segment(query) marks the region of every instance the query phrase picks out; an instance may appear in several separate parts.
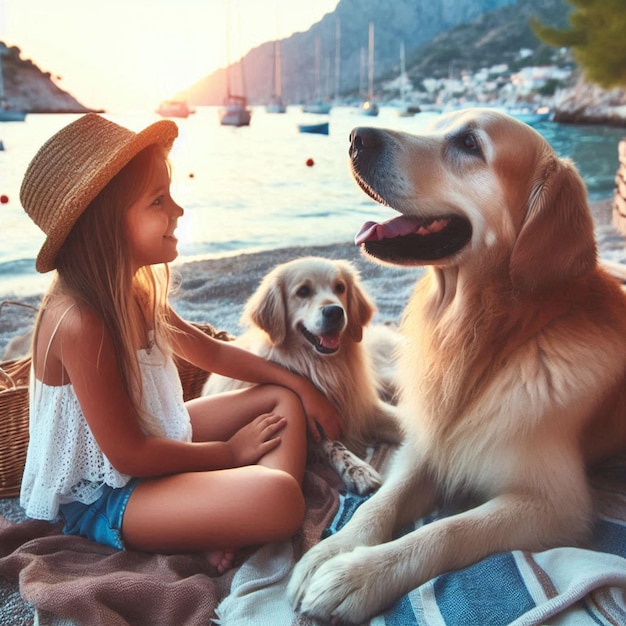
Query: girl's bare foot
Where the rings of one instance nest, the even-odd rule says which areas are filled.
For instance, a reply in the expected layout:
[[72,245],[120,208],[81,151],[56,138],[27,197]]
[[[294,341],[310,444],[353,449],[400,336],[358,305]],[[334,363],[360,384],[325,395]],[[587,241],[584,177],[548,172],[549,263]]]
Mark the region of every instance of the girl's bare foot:
[[214,566],[220,575],[229,570],[233,566],[234,552],[226,550],[213,550],[205,552],[205,555],[210,564]]

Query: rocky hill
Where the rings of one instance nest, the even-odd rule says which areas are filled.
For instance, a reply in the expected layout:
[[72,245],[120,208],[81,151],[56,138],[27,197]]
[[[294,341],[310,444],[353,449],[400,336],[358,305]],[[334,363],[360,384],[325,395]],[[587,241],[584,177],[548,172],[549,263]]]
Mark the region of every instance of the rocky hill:
[[2,69],[4,89],[4,97],[9,108],[24,111],[28,113],[85,113],[91,110],[84,106],[68,93],[59,88],[53,81],[51,75],[42,71],[31,60],[22,60],[19,48],[15,47],[8,48],[4,43],[0,41],[0,58],[2,65]]
[[[334,12],[326,15],[306,32],[295,34],[281,41],[282,79],[282,95],[284,100],[291,103],[311,101],[317,98],[329,99],[335,96],[337,91],[343,96],[356,95],[361,91],[367,71],[363,66],[363,57],[367,58],[369,23],[374,23],[374,74],[377,82],[399,64],[400,43],[404,41],[407,54],[444,32],[462,24],[470,23],[486,13],[505,6],[515,4],[515,0],[392,0],[382,3],[378,0],[341,0]],[[231,66],[231,82],[235,91],[241,89],[243,74],[246,93],[251,103],[261,104],[269,101],[272,91],[272,75],[274,63],[274,42],[267,42],[249,51],[241,62]],[[179,95],[187,98],[195,105],[220,105],[226,92],[226,70],[222,69],[204,78]],[[464,50],[462,56],[471,55],[473,50]]]
[[[567,22],[568,6],[564,0],[520,0],[516,3],[483,14],[471,22],[462,24],[441,34],[413,50],[407,57],[407,71],[413,84],[418,85],[423,79],[444,77],[451,73],[472,72],[500,64],[507,64],[513,72],[524,66],[546,65],[553,63],[557,51],[538,40],[530,26],[530,18],[534,16],[544,23],[559,27],[565,26]],[[523,58],[519,55],[521,50],[525,51]]]

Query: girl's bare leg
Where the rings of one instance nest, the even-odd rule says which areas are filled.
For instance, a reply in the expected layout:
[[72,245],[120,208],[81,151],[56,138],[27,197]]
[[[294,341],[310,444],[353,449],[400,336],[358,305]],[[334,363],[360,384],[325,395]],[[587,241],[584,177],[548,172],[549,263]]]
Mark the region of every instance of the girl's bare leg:
[[274,412],[287,418],[287,425],[279,433],[282,444],[260,459],[259,464],[288,472],[301,484],[306,457],[306,422],[300,400],[297,395],[285,388],[271,385],[263,385],[212,396],[198,398],[187,403],[192,422],[194,441],[226,441],[243,426],[261,414]]
[[212,562],[219,552],[228,552],[247,546],[284,540],[292,536],[300,527],[304,514],[304,499],[298,482],[286,472],[256,465],[233,469],[181,474],[141,482],[131,494],[123,520],[122,534],[126,547],[153,552],[215,551],[208,557]]
[[287,539],[300,527],[304,514],[304,499],[300,488],[306,457],[306,423],[299,398],[287,389],[271,386],[260,386],[236,392],[199,399],[188,403],[195,440],[227,440],[240,428],[262,413],[274,412],[287,417],[287,425],[280,432],[281,444],[262,458],[257,465],[231,469],[181,474],[142,481],[132,493],[123,520],[123,538],[128,547],[153,552],[210,551],[209,560],[221,572],[229,566],[229,553],[242,547]]

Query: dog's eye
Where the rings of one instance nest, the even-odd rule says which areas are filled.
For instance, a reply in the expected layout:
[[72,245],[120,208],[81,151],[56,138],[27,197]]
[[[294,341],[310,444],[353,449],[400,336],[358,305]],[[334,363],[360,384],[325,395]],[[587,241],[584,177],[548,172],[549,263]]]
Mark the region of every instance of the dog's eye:
[[460,143],[467,151],[479,153],[480,151],[478,140],[475,134],[471,132],[468,132],[463,134],[460,138]]
[[346,287],[345,283],[341,282],[338,282],[335,287],[335,293],[340,294],[341,294],[345,293],[346,289]]
[[306,285],[301,285],[296,292],[296,296],[303,298],[309,297],[311,294],[311,290],[310,286]]

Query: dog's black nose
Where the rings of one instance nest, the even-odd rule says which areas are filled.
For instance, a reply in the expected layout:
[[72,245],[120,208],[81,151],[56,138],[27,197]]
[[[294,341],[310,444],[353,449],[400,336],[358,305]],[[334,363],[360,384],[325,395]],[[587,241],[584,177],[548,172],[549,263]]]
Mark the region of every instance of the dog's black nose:
[[381,138],[379,133],[374,128],[360,127],[352,130],[350,134],[350,145],[349,154],[352,158],[359,152],[363,150],[374,148],[381,143]]
[[327,305],[322,308],[322,314],[325,320],[330,323],[335,323],[342,322],[344,317],[344,310],[341,306],[337,305]]

